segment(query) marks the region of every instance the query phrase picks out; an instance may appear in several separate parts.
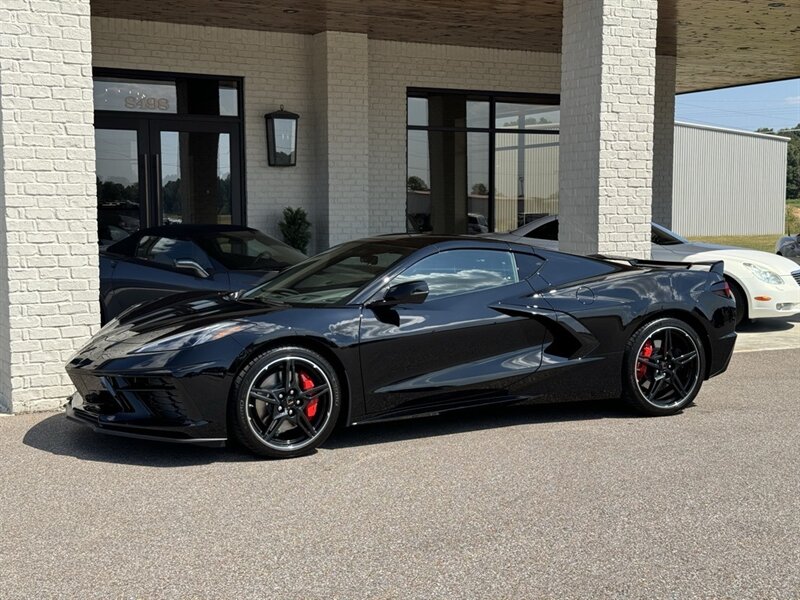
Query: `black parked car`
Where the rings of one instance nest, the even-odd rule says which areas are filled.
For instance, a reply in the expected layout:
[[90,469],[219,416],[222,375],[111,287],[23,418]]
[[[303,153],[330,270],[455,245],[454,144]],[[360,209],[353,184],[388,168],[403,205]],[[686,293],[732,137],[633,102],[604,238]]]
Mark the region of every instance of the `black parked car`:
[[129,311],[94,337],[66,366],[78,392],[67,408],[67,417],[108,433],[214,445],[234,437],[257,454],[287,458],[311,451],[326,439],[340,419],[349,425],[484,405],[499,405],[525,400],[544,402],[622,397],[644,415],[669,415],[693,402],[703,381],[726,370],[734,345],[735,305],[720,262],[710,265],[614,262],[570,255],[514,243],[469,237],[396,235],[346,243],[303,262],[242,295],[189,293]]
[[249,288],[281,271],[302,261],[306,256],[288,245],[251,228],[225,225],[172,225],[143,229],[110,246],[100,254],[100,290],[101,312],[103,324],[131,306],[159,299],[168,295],[191,290],[216,291],[234,291]]

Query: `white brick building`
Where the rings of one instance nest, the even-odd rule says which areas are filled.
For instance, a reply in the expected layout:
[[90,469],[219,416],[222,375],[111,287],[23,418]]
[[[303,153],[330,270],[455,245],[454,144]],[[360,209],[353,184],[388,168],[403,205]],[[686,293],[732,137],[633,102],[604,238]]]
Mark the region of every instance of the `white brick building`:
[[[62,364],[98,326],[98,237],[166,220],[239,222],[276,234],[281,211],[286,205],[306,208],[314,227],[313,251],[363,235],[405,230],[409,222],[440,231],[463,231],[476,211],[493,227],[559,205],[567,251],[642,254],[647,252],[651,214],[669,226],[671,217],[674,93],[800,75],[790,30],[797,2],[725,7],[674,0],[463,1],[456,11],[449,2],[409,0],[395,4],[341,0],[324,4],[222,1],[4,0],[0,5],[0,413],[57,407],[71,391]],[[296,167],[268,167],[264,115],[282,106],[300,115]],[[559,163],[527,170],[525,160],[504,160],[547,144],[558,145]],[[424,123],[411,113],[411,104],[424,108]]]

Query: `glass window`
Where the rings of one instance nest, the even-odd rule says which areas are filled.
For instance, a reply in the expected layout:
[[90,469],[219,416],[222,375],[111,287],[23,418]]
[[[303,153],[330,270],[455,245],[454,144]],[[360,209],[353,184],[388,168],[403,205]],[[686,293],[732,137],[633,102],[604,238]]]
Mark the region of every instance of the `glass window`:
[[298,263],[306,259],[304,254],[282,242],[255,231],[237,231],[220,233],[199,238],[197,243],[229,270],[280,270]]
[[509,231],[515,229],[525,223],[531,215],[545,215],[558,213],[558,176],[559,146],[557,134],[497,133],[496,135],[495,150],[495,218],[494,231]]
[[151,261],[173,267],[178,260],[193,260],[206,269],[212,268],[211,262],[206,254],[193,242],[174,238],[145,235],[140,239],[135,252],[136,258]]
[[557,213],[558,205],[559,105],[514,99],[510,102],[508,95],[443,92],[415,92],[408,100],[407,228],[409,232],[462,233],[476,234],[513,230],[534,218]]
[[486,100],[467,100],[466,103],[466,124],[468,128],[488,128],[490,120],[490,103]]
[[98,207],[98,229],[100,246],[105,246],[122,240],[140,228],[140,213],[141,191],[139,183],[139,160],[137,136],[136,130],[114,130],[97,128],[95,132],[96,156],[96,176]]
[[408,114],[408,125],[415,126],[428,126],[428,103],[427,98],[413,97],[408,97],[408,102],[407,106]]
[[546,260],[539,273],[549,284],[554,286],[583,279],[604,275],[623,270],[624,266],[589,258],[567,254],[539,251],[543,253]]
[[174,81],[164,81],[107,77],[105,78],[96,78],[93,83],[94,93],[94,104],[95,110],[160,113],[174,114],[178,112],[176,85]]
[[276,301],[284,303],[302,305],[314,304],[335,305],[345,304],[364,286],[380,276],[393,265],[413,252],[414,248],[388,243],[367,243],[354,242],[340,245],[333,249],[315,256],[285,271],[273,279],[245,294],[242,298],[260,301]]
[[125,78],[121,77],[99,77],[94,79],[93,86],[95,110],[110,111],[227,116],[238,116],[238,81],[203,77],[193,77],[168,79]]
[[511,253],[507,252],[486,250],[452,250],[441,252],[424,258],[404,271],[391,282],[392,285],[409,281],[425,280],[429,288],[428,300],[440,298],[508,285],[519,281],[517,270]]
[[495,109],[495,128],[559,130],[560,110],[559,106],[525,103],[497,102]]
[[231,169],[231,145],[230,134],[213,132],[160,131],[161,154],[159,158],[161,162],[161,190],[162,202],[160,219],[162,224],[199,223],[232,224]]
[[431,213],[430,172],[428,131],[408,130],[407,164],[407,230],[410,233],[432,232]]

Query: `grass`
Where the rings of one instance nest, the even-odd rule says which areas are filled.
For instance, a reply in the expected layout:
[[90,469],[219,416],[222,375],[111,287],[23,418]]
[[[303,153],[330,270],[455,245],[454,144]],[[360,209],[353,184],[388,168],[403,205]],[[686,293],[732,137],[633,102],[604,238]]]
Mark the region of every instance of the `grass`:
[[778,238],[778,235],[752,235],[748,236],[721,236],[699,237],[690,237],[689,240],[699,242],[742,247],[773,253],[775,252],[775,244]]
[[[779,236],[775,235],[752,235],[750,236],[717,236],[695,237],[688,238],[692,241],[742,247],[773,253],[775,252],[775,244]],[[786,233],[791,234],[795,234],[800,233],[800,199],[791,199],[787,200],[786,213]]]

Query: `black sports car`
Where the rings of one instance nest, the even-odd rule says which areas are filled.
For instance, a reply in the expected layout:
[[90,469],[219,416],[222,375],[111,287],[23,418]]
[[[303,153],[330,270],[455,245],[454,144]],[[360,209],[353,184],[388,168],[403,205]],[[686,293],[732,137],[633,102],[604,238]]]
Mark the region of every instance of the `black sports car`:
[[347,243],[303,262],[243,294],[188,293],[126,312],[99,332],[66,366],[78,392],[67,407],[67,416],[103,432],[184,442],[221,444],[232,436],[256,453],[274,457],[291,457],[310,451],[325,440],[339,421],[349,425],[476,406],[531,400],[541,402],[621,397],[645,415],[667,415],[681,410],[697,396],[702,381],[726,370],[734,345],[735,304],[722,274],[722,263],[698,265],[606,260],[576,256],[503,241],[462,237],[394,235]]
[[284,243],[251,228],[228,225],[169,225],[140,230],[102,251],[100,255],[100,290],[101,316],[104,323],[131,306],[188,290],[225,291],[248,289],[277,273],[306,259],[305,255]]

